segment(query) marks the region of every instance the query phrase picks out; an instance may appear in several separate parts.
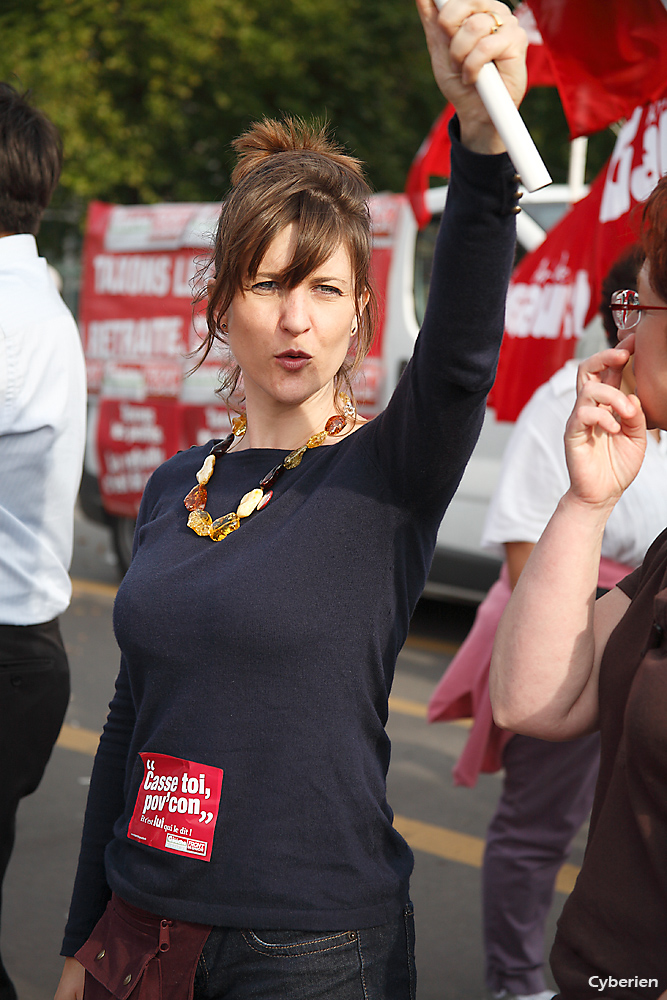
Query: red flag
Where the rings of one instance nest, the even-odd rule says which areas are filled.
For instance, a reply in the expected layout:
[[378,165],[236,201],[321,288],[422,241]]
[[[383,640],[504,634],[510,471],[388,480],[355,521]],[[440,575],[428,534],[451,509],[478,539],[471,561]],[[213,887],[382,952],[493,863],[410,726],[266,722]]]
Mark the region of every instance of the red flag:
[[522,28],[526,31],[528,38],[527,61],[528,90],[536,86],[556,86],[556,79],[549,51],[545,46],[533,13],[525,1],[519,5],[514,12]]
[[623,249],[637,238],[642,205],[662,174],[667,174],[667,98],[643,108],[636,108],[621,131],[610,159],[592,186],[588,196],[573,207],[536,250],[525,256],[514,272],[508,293],[505,332],[497,377],[490,400],[499,420],[514,420],[535,390],[575,353],[576,341],[598,310],[601,284],[611,265]]
[[635,107],[658,99],[667,92],[667,78],[664,68],[664,54],[667,49],[667,0],[534,0],[529,1],[542,37],[550,53],[559,91],[572,137],[592,134],[623,118],[629,117]]

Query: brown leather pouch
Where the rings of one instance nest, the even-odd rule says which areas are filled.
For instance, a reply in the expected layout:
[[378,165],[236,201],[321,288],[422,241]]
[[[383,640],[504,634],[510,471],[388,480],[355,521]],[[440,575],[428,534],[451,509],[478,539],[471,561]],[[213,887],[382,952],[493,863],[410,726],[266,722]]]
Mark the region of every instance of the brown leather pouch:
[[134,907],[113,894],[104,913],[89,938],[74,956],[86,969],[84,1000],[129,1000],[191,1000],[196,969],[201,950],[211,930],[210,926],[166,919]]

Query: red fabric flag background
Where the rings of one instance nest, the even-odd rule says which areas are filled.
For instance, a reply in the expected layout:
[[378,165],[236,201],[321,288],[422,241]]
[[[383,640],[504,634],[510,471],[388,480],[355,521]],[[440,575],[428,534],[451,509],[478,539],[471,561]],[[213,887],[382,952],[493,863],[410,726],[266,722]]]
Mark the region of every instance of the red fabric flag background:
[[611,265],[623,249],[637,238],[642,205],[662,174],[667,174],[667,98],[643,108],[636,108],[621,131],[610,159],[584,199],[575,205],[549,234],[543,244],[523,259],[514,272],[508,293],[505,336],[502,346],[498,374],[490,399],[499,420],[514,420],[535,390],[575,353],[576,340],[598,310],[601,283]]
[[658,99],[667,92],[667,76],[664,65],[664,55],[667,50],[667,10],[663,0],[528,0],[539,30],[551,57],[556,79],[572,138],[597,132],[620,119],[629,117],[635,107]]
[[533,13],[527,2],[519,4],[514,13],[522,28],[526,31],[528,39],[527,60],[527,89],[537,86],[556,86],[556,79],[550,53],[544,43]]

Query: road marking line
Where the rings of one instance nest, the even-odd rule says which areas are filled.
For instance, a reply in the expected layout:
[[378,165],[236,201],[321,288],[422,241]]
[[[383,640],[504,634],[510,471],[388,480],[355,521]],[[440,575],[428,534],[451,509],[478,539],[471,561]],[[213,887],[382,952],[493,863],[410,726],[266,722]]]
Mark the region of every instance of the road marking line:
[[71,578],[73,597],[90,596],[102,596],[115,598],[118,588],[116,585],[108,584],[77,578]]
[[[427,719],[427,706],[423,703],[407,699],[392,695],[389,699],[389,707],[391,711],[423,719]],[[459,719],[455,720],[449,720],[448,724],[451,724],[466,728],[470,728],[472,724],[472,719]]]
[[94,756],[97,750],[100,734],[87,729],[64,724],[61,729],[57,744],[63,748]]
[[[394,826],[414,850],[418,850],[447,860],[481,868],[484,846],[484,841],[480,838],[402,816],[394,815]],[[58,746],[92,756],[96,753],[99,737],[98,733],[84,728],[74,727],[66,724],[62,727],[58,742]],[[570,894],[579,871],[576,866],[567,863],[562,866],[556,881],[556,891],[565,894]]]
[[405,647],[422,650],[430,652],[443,653],[450,656],[454,656],[460,647],[460,643],[448,642],[443,640],[431,639],[424,637],[409,635],[405,643]]
[[[484,848],[484,839],[402,816],[394,815],[394,826],[410,845],[414,849],[452,861],[480,868],[482,863]],[[567,895],[572,891],[579,869],[574,865],[566,863],[561,868],[556,881],[556,891]]]
[[415,717],[426,719],[427,715],[427,706],[423,703],[391,695],[389,699],[389,710]]

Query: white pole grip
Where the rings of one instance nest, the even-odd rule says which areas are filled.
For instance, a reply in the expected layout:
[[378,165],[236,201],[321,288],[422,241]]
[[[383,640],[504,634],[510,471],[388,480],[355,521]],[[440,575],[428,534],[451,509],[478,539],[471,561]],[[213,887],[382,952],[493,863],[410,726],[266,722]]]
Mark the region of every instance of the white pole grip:
[[[514,166],[524,186],[530,193],[551,184],[552,180],[542,159],[494,63],[487,63],[480,71],[476,85],[478,93],[491,119],[506,148]],[[440,11],[447,0],[433,0]]]

